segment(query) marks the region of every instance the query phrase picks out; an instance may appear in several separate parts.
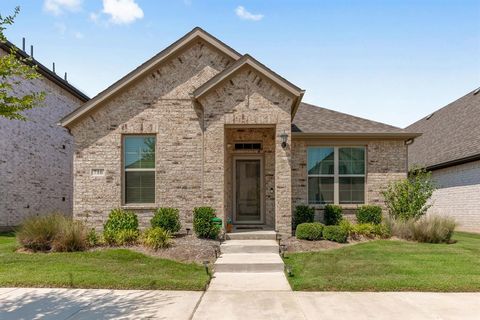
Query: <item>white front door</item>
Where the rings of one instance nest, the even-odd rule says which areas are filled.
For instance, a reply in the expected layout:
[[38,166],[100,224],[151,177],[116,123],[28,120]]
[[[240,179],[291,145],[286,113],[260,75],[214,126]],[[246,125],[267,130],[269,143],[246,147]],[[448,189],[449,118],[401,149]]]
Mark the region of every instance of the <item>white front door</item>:
[[233,205],[234,211],[234,222],[238,224],[261,223],[263,222],[263,177],[262,158],[255,156],[246,157],[238,157],[234,158],[234,185]]

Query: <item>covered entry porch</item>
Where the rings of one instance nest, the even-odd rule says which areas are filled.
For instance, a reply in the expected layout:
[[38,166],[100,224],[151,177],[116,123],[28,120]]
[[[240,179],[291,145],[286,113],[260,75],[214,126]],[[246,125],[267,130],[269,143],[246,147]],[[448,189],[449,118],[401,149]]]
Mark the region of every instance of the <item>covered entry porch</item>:
[[242,126],[225,127],[225,194],[225,212],[224,216],[225,222],[233,223],[235,230],[254,229],[275,230],[275,125],[262,127]]

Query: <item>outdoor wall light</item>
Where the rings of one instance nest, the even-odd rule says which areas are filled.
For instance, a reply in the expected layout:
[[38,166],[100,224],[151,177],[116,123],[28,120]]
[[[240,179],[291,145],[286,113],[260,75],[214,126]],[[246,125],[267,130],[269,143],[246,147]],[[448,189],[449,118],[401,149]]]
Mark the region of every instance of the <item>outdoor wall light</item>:
[[280,134],[281,141],[281,145],[283,149],[284,148],[288,145],[287,144],[288,135],[284,130],[282,134]]

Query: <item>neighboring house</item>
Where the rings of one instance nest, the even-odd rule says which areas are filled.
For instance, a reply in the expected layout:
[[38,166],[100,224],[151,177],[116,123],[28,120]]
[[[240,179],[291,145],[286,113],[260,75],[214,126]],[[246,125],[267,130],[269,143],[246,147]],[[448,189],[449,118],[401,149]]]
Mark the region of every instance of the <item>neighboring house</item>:
[[[10,120],[0,117],[0,229],[6,229],[20,224],[25,217],[53,212],[72,213],[72,165],[73,139],[66,129],[57,124],[60,119],[90,98],[38,62],[33,60],[34,64],[38,66],[38,72],[42,75],[42,79],[23,81],[14,88],[15,93],[22,95],[33,91],[37,92],[42,91],[46,93],[45,99],[40,106],[24,113],[29,121]],[[0,44],[0,55],[5,55],[13,45],[10,43]],[[18,50],[18,55],[25,58],[29,57],[25,52]]]
[[337,203],[350,210],[364,203],[383,204],[381,192],[390,181],[405,177],[407,169],[407,148],[405,142],[417,136],[402,129],[302,103],[304,91],[250,56],[241,54],[199,28],[195,29],[121,79],[63,119],[62,124],[70,130],[75,139],[74,168],[74,216],[100,228],[112,208],[121,207],[136,211],[143,226],[147,226],[155,208],[165,206],[180,208],[183,226],[191,226],[193,207],[213,206],[223,221],[230,219],[239,227],[259,227],[275,229],[284,234],[291,234],[292,212],[297,205],[310,204],[318,209],[319,220],[325,203]]
[[424,166],[432,172],[432,177],[436,183],[438,188],[432,197],[432,206],[428,213],[450,216],[456,219],[461,230],[480,232],[480,88],[479,88],[429,115],[406,128],[407,130],[424,133],[408,147],[410,167],[417,166]]

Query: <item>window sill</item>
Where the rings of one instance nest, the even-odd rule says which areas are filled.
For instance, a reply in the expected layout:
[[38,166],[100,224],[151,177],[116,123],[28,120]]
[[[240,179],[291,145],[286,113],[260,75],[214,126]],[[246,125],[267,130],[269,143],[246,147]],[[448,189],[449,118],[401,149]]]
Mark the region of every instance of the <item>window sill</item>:
[[126,204],[121,206],[122,209],[141,210],[150,210],[159,208],[155,205],[157,204]]

